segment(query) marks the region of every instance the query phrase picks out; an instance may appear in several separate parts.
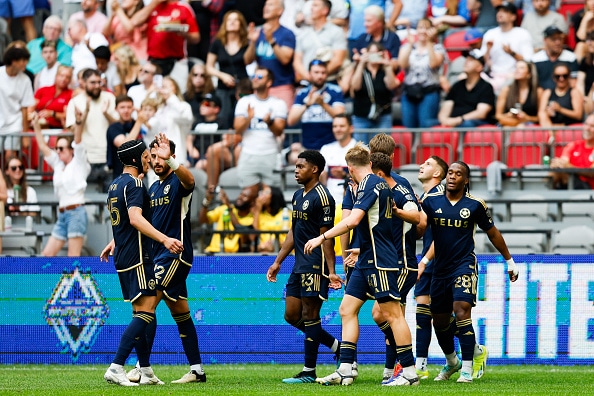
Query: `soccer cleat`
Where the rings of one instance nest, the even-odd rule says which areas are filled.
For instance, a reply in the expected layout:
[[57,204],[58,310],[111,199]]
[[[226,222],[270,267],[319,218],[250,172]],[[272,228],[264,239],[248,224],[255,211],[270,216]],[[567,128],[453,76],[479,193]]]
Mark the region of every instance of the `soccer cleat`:
[[483,353],[477,357],[473,357],[473,367],[472,378],[477,379],[481,378],[484,374],[486,367],[488,355],[488,351],[486,347],[482,344]]
[[351,385],[354,381],[353,375],[345,375],[341,374],[337,369],[336,371],[329,375],[325,377],[320,378],[316,378],[316,382],[327,386],[332,385],[346,385],[344,386]]
[[424,371],[420,370],[417,369],[416,372],[420,380],[424,380],[429,378],[429,371],[427,370]]
[[206,382],[206,377],[205,373],[201,373],[201,374],[198,373],[194,370],[189,371],[191,372],[186,373],[183,377],[178,380],[175,380],[170,383],[180,384],[184,383],[201,382]]
[[353,379],[354,380],[358,378],[358,366],[357,362],[353,362],[351,367],[352,371],[352,375]]
[[440,372],[435,378],[434,381],[444,381],[449,380],[452,374],[453,374],[461,369],[462,365],[462,361],[460,360],[459,359],[457,365],[453,366],[445,365],[444,366]]
[[392,381],[402,373],[402,369],[403,369],[400,363],[397,363],[394,368],[393,373],[389,376],[384,376],[382,381],[382,385],[386,385]]
[[461,371],[460,376],[457,381],[459,383],[472,383],[473,381],[472,374],[467,372],[462,372]]
[[419,385],[420,382],[419,377],[410,378],[406,378],[402,372],[400,372],[397,376],[393,376],[388,382],[384,383],[382,383],[382,386],[414,386]]
[[138,384],[130,381],[127,377],[125,372],[122,367],[121,371],[115,369],[109,368],[104,375],[104,379],[109,383],[110,383],[122,386],[138,386]]
[[288,384],[289,384],[312,383],[316,381],[316,372],[314,371],[303,371],[292,377],[283,379],[282,382]]
[[142,385],[164,385],[164,382],[159,379],[154,373],[151,367],[148,367],[144,368],[140,368],[141,376],[139,384]]
[[139,367],[135,367],[129,371],[126,375],[129,381],[136,383],[140,382],[141,376],[141,372]]

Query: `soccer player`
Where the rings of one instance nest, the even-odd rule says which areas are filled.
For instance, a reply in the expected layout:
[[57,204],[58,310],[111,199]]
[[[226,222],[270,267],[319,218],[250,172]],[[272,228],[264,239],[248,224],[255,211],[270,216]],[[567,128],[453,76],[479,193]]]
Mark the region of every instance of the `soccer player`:
[[101,253],[101,259],[107,261],[109,254],[114,254],[114,261],[122,289],[124,300],[132,303],[133,311],[133,319],[122,335],[116,356],[103,377],[108,382],[124,386],[138,386],[127,378],[123,367],[132,349],[136,349],[142,374],[140,385],[148,384],[152,385],[163,384],[154,374],[149,362],[150,349],[145,334],[147,326],[155,321],[155,309],[158,303],[155,286],[155,277],[150,239],[157,241],[173,254],[180,254],[184,248],[181,241],[168,237],[154,228],[149,221],[150,207],[149,197],[139,176],[147,172],[149,154],[143,141],[127,141],[119,147],[117,154],[124,166],[123,173],[111,183],[108,193],[108,207],[110,213],[114,238]]
[[[430,227],[424,228],[422,257],[419,267],[419,278],[414,291],[417,305],[416,308],[416,369],[420,379],[429,379],[429,373],[427,366],[428,352],[432,334],[432,320],[430,308],[430,287],[432,276],[432,262],[425,257],[433,240]],[[445,190],[441,183],[447,174],[448,166],[446,162],[440,157],[433,155],[428,158],[420,167],[418,176],[418,180],[422,183],[423,193],[420,198],[421,203],[427,194]]]
[[[391,177],[392,163],[391,157],[383,153],[377,152],[370,155],[372,170],[374,174],[385,180],[391,190],[394,201],[392,220],[393,224],[393,241],[398,255],[397,259],[399,272],[398,281],[401,308],[404,316],[406,300],[409,292],[417,281],[418,268],[416,256],[416,227],[421,221],[420,207],[413,191],[398,183]],[[395,368],[397,357],[396,346],[393,333],[376,300],[372,311],[373,319],[386,337],[386,363],[384,371],[382,385],[391,386],[395,385],[395,381],[398,377],[400,367]],[[423,223],[422,227],[426,227],[426,217],[422,216]]]
[[[154,259],[157,297],[160,302],[163,298],[173,318],[177,325],[183,348],[190,365],[190,371],[180,379],[171,382],[176,383],[206,382],[206,376],[203,370],[196,329],[193,322],[188,303],[186,280],[191,268],[193,259],[193,247],[191,239],[191,230],[189,213],[194,185],[194,178],[191,172],[184,166],[178,163],[175,157],[175,143],[169,140],[165,134],[161,133],[155,137],[150,146],[151,165],[159,179],[150,186],[149,193],[152,211],[151,222],[164,234],[181,240],[184,247],[182,252],[175,254],[159,245],[154,246]],[[134,379],[139,377],[137,372]],[[131,377],[132,372],[127,375]]]
[[293,207],[291,228],[274,262],[267,271],[267,281],[275,282],[282,263],[292,250],[295,249],[295,263],[286,287],[285,321],[305,333],[304,349],[305,359],[304,369],[292,378],[283,379],[283,383],[313,383],[317,377],[315,372],[319,347],[320,343],[330,348],[338,357],[340,343],[322,328],[320,314],[322,302],[327,300],[329,287],[336,289],[341,288],[341,281],[335,272],[335,263],[334,244],[332,238],[325,239],[317,246],[324,245],[320,248],[312,249],[304,255],[304,244],[313,236],[323,235],[334,224],[335,202],[327,188],[319,182],[319,177],[325,166],[325,159],[317,150],[306,150],[299,154],[295,168],[295,177],[298,183],[305,186],[295,192],[292,201]]
[[360,250],[360,254],[347,286],[340,308],[342,323],[341,364],[335,372],[325,377],[316,379],[317,382],[329,385],[334,384],[350,385],[354,381],[352,364],[354,360],[359,333],[358,312],[368,298],[376,298],[385,317],[393,331],[397,350],[403,370],[401,374],[394,382],[397,386],[417,385],[419,381],[415,369],[410,330],[404,318],[400,304],[400,296],[398,286],[398,262],[392,259],[398,256],[393,241],[392,233],[393,199],[389,186],[384,180],[372,173],[369,150],[360,142],[347,152],[346,159],[349,171],[354,181],[358,186],[356,194],[356,201],[349,216],[321,235],[308,241],[305,245],[304,252],[308,255],[325,241],[348,232],[356,226]]
[[[471,315],[472,307],[476,305],[476,300],[478,277],[478,265],[474,250],[474,234],[477,225],[486,232],[491,242],[507,262],[509,279],[514,283],[518,277],[518,271],[514,261],[500,232],[495,226],[485,203],[480,199],[473,197],[468,191],[470,172],[468,165],[459,160],[450,165],[447,173],[445,190],[427,194],[422,204],[432,231],[434,256],[433,269],[433,277],[430,289],[431,303],[430,307],[435,330],[439,344],[446,357],[446,363],[434,381],[448,380],[452,374],[461,370],[460,376],[457,382],[468,383],[473,382],[473,357],[487,353],[476,344]],[[454,331],[458,334],[462,356],[461,362],[454,350]],[[453,311],[455,316],[455,326],[451,322]],[[433,258],[431,247],[427,259]]]

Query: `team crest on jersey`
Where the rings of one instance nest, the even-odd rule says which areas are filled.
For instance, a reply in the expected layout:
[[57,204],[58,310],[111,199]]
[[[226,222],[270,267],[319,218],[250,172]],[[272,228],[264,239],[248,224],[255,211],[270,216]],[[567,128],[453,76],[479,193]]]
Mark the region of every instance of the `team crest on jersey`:
[[330,207],[326,206],[323,208],[324,212],[325,215],[329,215],[330,213]]
[[302,205],[302,210],[306,210],[309,206],[309,201],[307,200],[305,200]]
[[464,219],[466,219],[470,217],[470,210],[467,208],[462,208],[460,211],[460,216]]
[[364,192],[362,191],[360,192],[359,192],[357,196],[357,200],[359,200],[363,198],[364,194]]
[[405,194],[405,199],[409,201],[414,201],[414,199],[412,195],[413,194],[407,194],[406,196]]
[[164,188],[163,192],[165,193],[163,194],[168,194],[168,193],[170,189],[170,185],[166,185]]
[[54,330],[63,352],[70,352],[72,361],[76,362],[81,354],[90,351],[104,323],[109,316],[109,308],[93,276],[89,273],[80,273],[78,266],[71,272],[64,272],[54,290],[44,309],[45,320]]

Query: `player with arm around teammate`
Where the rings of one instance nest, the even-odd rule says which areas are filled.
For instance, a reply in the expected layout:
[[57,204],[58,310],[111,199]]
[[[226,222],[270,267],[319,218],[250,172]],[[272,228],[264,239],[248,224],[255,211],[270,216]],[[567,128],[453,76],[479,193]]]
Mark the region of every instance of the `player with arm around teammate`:
[[[468,192],[470,169],[464,162],[456,161],[450,165],[446,178],[446,190],[427,194],[422,204],[432,231],[434,256],[433,267],[433,277],[430,289],[431,303],[430,307],[435,330],[439,344],[446,357],[446,364],[434,381],[448,380],[452,374],[461,370],[460,376],[457,382],[468,383],[473,382],[473,358],[486,352],[477,345],[471,315],[472,307],[476,305],[476,300],[478,281],[478,264],[474,251],[474,234],[477,225],[486,232],[491,242],[507,262],[509,279],[514,283],[518,277],[518,272],[514,261],[500,232],[495,226],[485,203]],[[457,331],[462,354],[461,362],[454,350],[454,331]],[[451,320],[453,311],[455,318],[455,327]]]
[[109,254],[113,253],[115,266],[120,280],[124,300],[132,302],[133,318],[123,333],[114,360],[103,377],[107,382],[125,386],[134,386],[139,385],[128,380],[123,367],[133,348],[136,349],[143,377],[140,383],[153,385],[164,384],[154,374],[149,362],[150,349],[148,345],[145,333],[148,326],[155,321],[155,311],[158,301],[156,295],[153,259],[150,239],[157,241],[173,254],[180,254],[183,250],[183,244],[178,240],[167,236],[155,229],[149,221],[150,207],[149,197],[139,176],[147,172],[149,154],[143,141],[129,141],[120,146],[117,153],[124,166],[123,173],[111,183],[108,193],[108,206],[110,213],[114,238],[101,253],[101,259],[107,261]]

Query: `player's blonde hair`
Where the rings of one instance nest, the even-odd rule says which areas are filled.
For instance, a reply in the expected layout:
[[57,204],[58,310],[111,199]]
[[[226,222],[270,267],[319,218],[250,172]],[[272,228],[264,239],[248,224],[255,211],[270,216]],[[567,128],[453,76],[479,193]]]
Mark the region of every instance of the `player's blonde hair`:
[[370,166],[370,154],[369,150],[366,145],[359,141],[353,148],[349,149],[345,157],[346,162],[351,166],[359,167],[366,166]]
[[369,147],[372,153],[376,152],[383,153],[391,157],[394,153],[396,146],[394,139],[389,135],[385,133],[379,133],[372,138],[369,143]]

